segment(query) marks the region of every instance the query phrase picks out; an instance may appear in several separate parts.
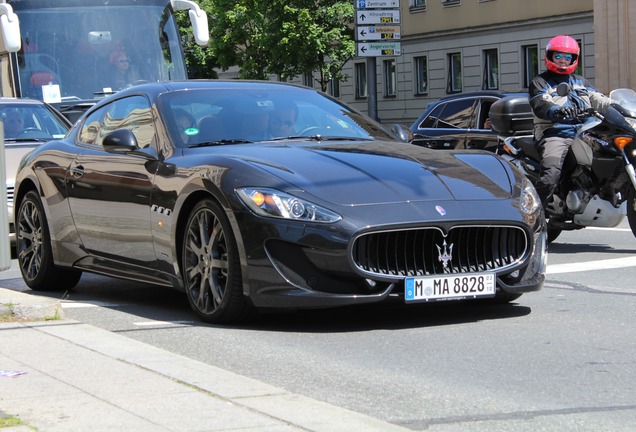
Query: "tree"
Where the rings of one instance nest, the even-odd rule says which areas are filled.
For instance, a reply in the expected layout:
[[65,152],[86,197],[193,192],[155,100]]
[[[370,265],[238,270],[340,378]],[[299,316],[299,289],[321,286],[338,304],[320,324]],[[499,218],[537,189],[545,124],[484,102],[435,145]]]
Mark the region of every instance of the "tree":
[[353,24],[354,14],[353,2],[348,2],[329,0],[292,0],[279,2],[281,6],[281,12],[274,16],[274,26],[277,32],[272,43],[272,53],[268,70],[285,78],[302,74],[313,75],[314,70],[318,72],[317,81],[324,92],[332,79],[344,80],[348,78],[342,73],[342,68],[355,55],[355,48]]
[[[356,54],[353,29],[354,8],[352,1],[320,0],[206,0],[198,3],[209,14],[210,32],[210,45],[201,58],[207,62],[214,58],[219,67],[225,70],[238,65],[240,77],[246,79],[268,79],[272,75],[277,75],[284,79],[303,74],[313,75],[314,71],[318,72],[317,80],[322,90],[326,90],[329,81],[333,79],[346,80],[341,68]],[[199,60],[194,48],[189,59]]]
[[[193,39],[191,25],[187,11],[175,11],[177,22],[180,32],[188,74],[189,78],[217,78],[216,68],[219,68],[216,60],[212,53],[210,47],[200,47]],[[208,23],[210,20],[209,12],[211,8],[211,0],[197,0],[198,5],[208,14]]]

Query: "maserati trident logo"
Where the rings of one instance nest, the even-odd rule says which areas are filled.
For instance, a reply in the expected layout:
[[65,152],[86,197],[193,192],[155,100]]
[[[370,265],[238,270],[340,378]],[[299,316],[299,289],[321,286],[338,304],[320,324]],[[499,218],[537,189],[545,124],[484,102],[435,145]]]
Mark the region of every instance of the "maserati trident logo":
[[452,256],[453,244],[447,245],[445,238],[442,246],[436,245],[439,254],[438,256],[438,260],[443,263],[444,270],[448,270],[448,263],[452,260]]

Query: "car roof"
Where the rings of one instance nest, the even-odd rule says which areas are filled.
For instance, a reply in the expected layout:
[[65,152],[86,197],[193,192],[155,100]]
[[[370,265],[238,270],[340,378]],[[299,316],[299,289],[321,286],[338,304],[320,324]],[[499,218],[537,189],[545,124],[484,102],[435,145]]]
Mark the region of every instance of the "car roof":
[[45,104],[41,101],[36,99],[26,98],[4,97],[0,97],[0,105],[3,104],[11,104],[13,105],[18,104],[31,105],[35,104],[37,105],[41,105]]
[[474,90],[476,91],[462,92],[453,94],[445,96],[430,103],[436,103],[436,102],[449,100],[468,97],[478,97],[489,96],[501,98],[506,96],[517,95],[527,95],[527,92],[519,90],[520,91],[510,91],[488,90]]

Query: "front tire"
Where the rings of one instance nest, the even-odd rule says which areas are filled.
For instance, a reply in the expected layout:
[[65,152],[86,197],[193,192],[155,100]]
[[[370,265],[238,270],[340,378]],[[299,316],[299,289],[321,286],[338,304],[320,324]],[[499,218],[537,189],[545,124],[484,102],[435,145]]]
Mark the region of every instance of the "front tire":
[[184,283],[190,305],[199,318],[208,323],[228,323],[241,321],[250,314],[252,307],[243,294],[241,271],[237,245],[229,222],[222,208],[216,202],[205,198],[192,209],[186,225],[182,254],[182,266]]
[[630,228],[634,236],[636,236],[636,193],[633,185],[628,186],[627,203],[627,216]]
[[53,260],[50,235],[46,218],[39,195],[34,191],[29,191],[19,206],[16,229],[16,246],[18,263],[25,283],[32,289],[44,291],[55,290],[65,290],[73,288],[79,281],[81,277],[81,272],[56,266]]

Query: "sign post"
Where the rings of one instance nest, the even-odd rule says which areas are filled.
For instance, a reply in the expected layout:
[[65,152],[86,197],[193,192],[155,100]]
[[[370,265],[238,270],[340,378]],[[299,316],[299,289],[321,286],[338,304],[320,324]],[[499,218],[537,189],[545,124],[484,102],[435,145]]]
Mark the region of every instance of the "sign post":
[[400,0],[356,0],[356,51],[358,57],[367,57],[368,115],[378,121],[377,108],[377,100],[376,57],[401,56],[401,45],[399,41],[401,37],[400,16]]
[[11,264],[11,259],[9,239],[9,227],[7,201],[5,162],[4,145],[4,129],[3,124],[0,120],[0,205],[0,271],[9,269]]

